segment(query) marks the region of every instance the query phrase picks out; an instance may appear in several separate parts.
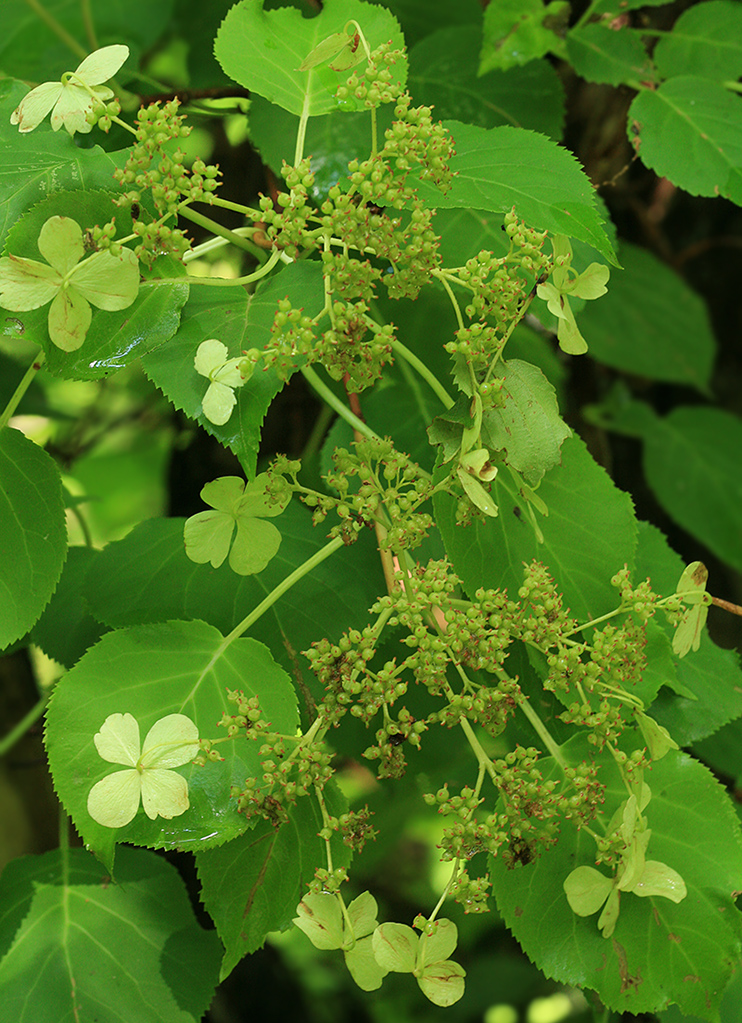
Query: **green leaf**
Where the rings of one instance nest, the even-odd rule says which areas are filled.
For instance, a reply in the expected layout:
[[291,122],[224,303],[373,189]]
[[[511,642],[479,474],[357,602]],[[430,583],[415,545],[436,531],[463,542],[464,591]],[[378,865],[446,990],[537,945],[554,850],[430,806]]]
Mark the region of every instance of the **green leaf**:
[[483,418],[482,440],[490,450],[503,452],[506,462],[519,472],[530,486],[536,486],[546,473],[559,463],[562,444],[571,432],[559,415],[554,389],[537,366],[515,359],[511,359],[502,365],[504,383],[501,393],[505,403],[486,412]]
[[[685,1014],[695,1012],[707,1020],[715,1019],[723,990],[735,969],[740,950],[740,915],[734,904],[734,893],[742,887],[742,847],[739,825],[726,793],[706,768],[685,754],[672,752],[652,766],[652,801],[647,811],[651,837],[648,852],[678,873],[686,884],[689,896],[677,904],[667,898],[641,898],[623,892],[613,938],[603,938],[593,918],[574,916],[561,886],[576,867],[595,861],[595,840],[571,826],[563,828],[557,844],[530,865],[509,871],[501,859],[490,859],[490,872],[501,914],[530,958],[550,977],[563,983],[595,990],[605,1005],[618,1012],[638,1013],[659,1010],[676,1001]],[[608,785],[605,794],[605,819],[625,801],[625,789],[618,771],[607,760],[601,768],[601,780]],[[571,746],[576,761],[588,751],[579,738]],[[570,745],[561,749],[570,755]]]
[[475,523],[465,529],[455,525],[455,500],[439,494],[434,500],[437,521],[449,557],[467,592],[472,594],[479,588],[505,588],[515,594],[522,584],[524,564],[536,559],[546,565],[564,596],[565,605],[578,620],[588,620],[616,608],[616,593],[608,580],[624,564],[632,564],[637,533],[630,497],[615,488],[607,474],[592,458],[580,438],[573,436],[562,445],[562,461],[543,478],[537,493],[548,506],[548,517],[539,520],[545,542],[539,544],[530,524],[513,510],[521,509],[525,502],[515,489],[504,482],[505,473],[500,473],[493,485],[493,497],[500,509],[499,518]]
[[[61,33],[41,19],[34,8],[10,3],[3,12],[3,36],[0,42],[0,63],[7,74],[33,81],[61,78],[62,73],[75,69],[81,59],[73,53]],[[90,0],[89,15],[101,44],[112,42],[128,44],[133,53],[122,72],[123,81],[136,69],[139,54],[153,46],[170,20],[174,7],[174,0],[114,0]],[[90,49],[89,28],[84,11],[79,4],[65,0],[47,0],[43,8],[86,50]]]
[[603,22],[588,24],[570,31],[567,37],[567,55],[577,74],[587,81],[619,86],[624,83],[645,82],[653,78],[653,69],[651,61],[643,45],[639,34],[627,28],[613,29]]
[[628,118],[633,144],[645,165],[693,195],[718,196],[742,205],[742,99],[726,91],[721,84],[699,76],[683,75],[666,80],[657,90],[644,90],[631,105]]
[[680,15],[674,25],[671,33],[661,36],[653,53],[653,58],[659,72],[665,77],[687,74],[700,76],[722,82],[737,80],[742,74],[742,8],[738,3],[727,0],[708,0],[708,2],[690,7]]
[[481,31],[476,25],[461,25],[437,30],[410,50],[409,88],[416,103],[434,106],[436,118],[453,118],[486,128],[507,125],[529,129],[549,135],[556,140],[561,139],[564,117],[564,92],[556,70],[546,61],[532,61],[523,67],[519,66],[478,76],[473,58],[481,45]]
[[26,634],[48,603],[60,579],[67,554],[67,537],[61,479],[57,466],[48,454],[17,430],[6,426],[0,432],[0,650]]
[[49,656],[67,668],[71,668],[84,653],[100,639],[105,629],[95,618],[84,595],[87,572],[95,573],[100,552],[92,547],[70,547],[58,586],[31,633],[31,641],[36,644]]
[[257,744],[242,736],[218,747],[223,762],[176,769],[187,781],[190,806],[185,813],[170,820],[150,820],[140,810],[130,824],[114,830],[98,824],[88,814],[87,801],[92,786],[112,771],[99,754],[92,739],[110,714],[133,714],[143,735],[160,718],[173,713],[187,715],[196,725],[201,738],[220,738],[218,724],[224,713],[231,714],[235,706],[227,700],[227,690],[240,690],[259,697],[263,714],[277,730],[292,735],[297,725],[296,697],[289,679],[262,644],[253,639],[238,639],[222,652],[223,634],[202,622],[170,622],[109,633],[79,661],[56,686],[47,717],[46,740],[52,774],[58,792],[84,841],[110,866],[115,842],[123,841],[160,848],[206,849],[244,833],[247,823],[229,794],[232,784],[242,789],[246,777],[262,777]]
[[[10,116],[28,90],[21,82],[5,79],[0,82],[0,146],[3,152],[3,160],[0,166],[0,245],[4,243],[10,229],[31,206],[43,199],[51,192],[110,188],[117,160],[97,146],[87,150],[80,150],[66,131],[55,133],[48,124],[41,126],[29,136],[20,135],[17,128],[10,124]],[[38,19],[28,11],[31,17],[38,24]],[[37,76],[32,72],[29,76],[32,80]],[[11,13],[8,7],[3,15]]]
[[606,295],[598,302],[588,304],[580,314],[580,327],[589,345],[591,357],[611,367],[654,380],[691,385],[708,395],[716,345],[705,303],[679,276],[647,250],[622,241],[618,254],[622,269],[614,272]]
[[427,204],[440,208],[466,207],[503,214],[511,209],[531,227],[585,241],[615,265],[616,258],[596,208],[593,187],[573,155],[550,139],[532,132],[507,126],[487,129],[454,121],[443,121],[455,140],[456,154],[449,163],[455,175],[451,189],[443,195],[435,186],[422,182],[417,185],[418,193]]
[[[265,820],[259,820],[253,829],[218,848],[196,852],[196,862],[204,905],[213,919],[225,949],[220,978],[225,978],[242,958],[262,946],[269,931],[284,931],[290,926],[298,905],[317,868],[324,864],[326,857],[325,842],[317,836],[323,822],[316,801],[311,795],[298,800],[294,806],[288,808],[288,821],[277,828]],[[349,859],[348,849],[339,842],[332,852],[339,855],[337,866],[345,866]],[[338,797],[332,790],[325,790],[337,803]]]
[[[676,742],[684,746],[706,737],[742,714],[742,674],[738,656],[734,651],[721,649],[704,632],[699,650],[691,655],[675,662],[676,681],[668,675],[663,681],[680,695],[676,696],[662,689],[652,706],[652,717],[665,727]],[[682,560],[670,548],[660,531],[646,523],[640,523],[636,563],[636,579],[649,578],[655,591],[667,595],[673,593],[684,566]],[[658,614],[653,621],[671,639],[674,628]]]
[[646,480],[660,503],[673,520],[703,543],[723,561],[742,570],[742,535],[739,512],[742,502],[742,478],[739,471],[739,453],[742,448],[742,420],[719,408],[680,406],[664,417],[658,417],[645,403],[632,403],[619,410],[615,416],[606,421],[609,427],[623,433],[624,420],[631,435],[639,434],[644,442],[643,462]]
[[3,1012],[17,1023],[43,1023],[54,1020],[94,1020],[100,1023],[121,1023],[122,1019],[164,1023],[198,1023],[210,1003],[217,982],[220,947],[215,934],[204,930],[196,923],[186,889],[175,867],[151,852],[123,848],[118,852],[115,882],[92,856],[80,848],[19,858],[7,865],[0,880],[0,982],[3,993]]
[[[263,0],[244,0],[229,11],[220,28],[215,43],[215,54],[225,73],[236,82],[295,114],[313,116],[329,113],[341,108],[334,91],[350,77],[351,70],[333,71],[325,66],[303,71],[297,70],[314,48],[332,34],[343,31],[349,20],[356,20],[362,29],[371,50],[391,40],[394,49],[403,49],[404,43],[397,21],[387,10],[359,0],[326,0],[319,16],[304,19],[299,11],[291,8],[263,11]],[[392,69],[393,79],[403,85],[406,78],[406,61],[401,59]],[[365,64],[357,68],[361,74]]]
[[[49,311],[47,307],[13,314],[14,332],[40,343],[46,349],[48,369],[53,373],[71,379],[99,379],[130,363],[172,337],[178,326],[181,308],[188,297],[188,284],[157,287],[140,286],[138,297],[132,305],[115,311],[95,310],[83,344],[74,350],[64,352],[49,340]],[[35,260],[39,253],[37,243],[42,227],[51,216],[70,217],[84,229],[107,222],[115,213],[120,237],[131,230],[131,217],[113,205],[113,193],[78,191],[56,192],[32,208],[8,234],[5,252]],[[140,266],[140,271],[146,279],[186,275],[183,266],[171,257],[159,257],[150,270]]]
[[545,6],[541,0],[499,0],[488,5],[485,11],[483,27],[483,40],[479,71],[480,75],[495,68],[503,70],[516,65],[525,64],[550,52],[561,55],[565,46],[559,33],[566,27],[569,17],[569,4],[560,0],[553,0]]
[[249,480],[255,475],[263,419],[270,404],[283,385],[273,369],[265,369],[259,364],[249,380],[235,392],[236,407],[228,421],[220,426],[211,423],[203,414],[202,403],[209,383],[195,370],[194,359],[200,344],[206,339],[215,338],[227,346],[230,357],[237,358],[244,349],[264,347],[270,340],[271,329],[279,300],[287,296],[295,307],[304,307],[311,316],[320,311],[324,303],[322,268],[318,261],[295,262],[259,285],[254,295],[250,296],[241,288],[215,288],[194,286],[184,310],[178,331],[168,344],[145,356],[142,361],[145,372],[173,404],[190,418],[199,420],[204,428],[237,455]]
[[[217,570],[191,562],[184,553],[183,519],[155,519],[138,524],[123,540],[108,545],[99,556],[99,565],[87,578],[86,598],[100,620],[113,627],[166,621],[170,619],[203,619],[226,635],[286,577],[318,551],[326,541],[323,531],[313,528],[309,511],[294,503],[285,510],[281,521],[282,543],[277,555],[259,576],[237,576],[226,564]],[[276,604],[251,627],[250,634],[267,645],[289,673],[294,674],[300,662],[296,655],[322,635],[336,641],[344,627],[362,628],[368,622],[367,609],[374,603],[383,584],[375,544],[370,537],[339,551],[295,584]],[[313,673],[304,673],[304,682],[316,685]]]

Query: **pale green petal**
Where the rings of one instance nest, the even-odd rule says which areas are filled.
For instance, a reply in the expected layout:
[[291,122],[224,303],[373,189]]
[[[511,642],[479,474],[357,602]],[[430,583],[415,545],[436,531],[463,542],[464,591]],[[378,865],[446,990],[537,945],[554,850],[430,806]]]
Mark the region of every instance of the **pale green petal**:
[[135,767],[140,755],[140,734],[138,722],[131,714],[114,713],[107,717],[98,733],[94,737],[94,742],[100,756],[108,762]]
[[329,893],[309,893],[297,906],[297,917],[293,921],[296,926],[305,933],[315,947],[324,950],[341,949],[343,942],[343,926],[342,913],[337,896]]
[[380,966],[387,971],[396,972],[411,973],[415,968],[419,943],[419,937],[408,925],[392,922],[383,924],[375,930],[372,940],[375,957]]
[[92,312],[89,303],[73,289],[59,290],[50,307],[48,319],[48,326],[50,338],[55,345],[64,351],[69,352],[76,350],[83,344],[92,319]]
[[76,290],[93,305],[102,310],[111,311],[123,309],[132,304],[137,296],[139,288],[139,263],[133,251],[125,247],[117,257],[106,251],[99,251],[79,265],[71,274],[70,281]]
[[84,251],[82,231],[78,223],[73,218],[58,216],[54,216],[46,220],[40,231],[37,243],[40,253],[55,270],[62,276],[66,275],[84,256]]
[[28,93],[11,115],[10,123],[18,126],[20,132],[26,133],[35,129],[52,109],[61,95],[63,87],[62,82],[48,82],[40,85]]
[[613,881],[590,866],[579,866],[570,873],[563,883],[563,887],[572,911],[579,916],[590,916],[599,910],[609,895],[613,887]]
[[240,368],[243,361],[242,357],[238,358],[230,359],[212,373],[212,380],[233,388],[242,386],[247,380],[243,375]]
[[687,896],[687,888],[683,879],[676,871],[665,864],[657,861],[646,861],[644,871],[640,880],[633,889],[634,894],[645,897],[652,896],[659,896],[667,898],[677,904]]
[[586,300],[594,300],[607,293],[607,284],[610,274],[609,267],[598,263],[591,263],[587,269],[574,280],[569,288],[569,293]]
[[459,480],[464,490],[472,503],[486,514],[492,517],[497,517],[499,512],[498,507],[493,500],[491,496],[479,482],[464,469],[460,468],[457,471]]
[[256,518],[239,519],[237,521],[237,533],[229,558],[230,568],[239,575],[249,575],[261,572],[277,553],[281,542],[281,533],[272,523]]
[[564,303],[561,294],[552,283],[544,283],[537,286],[537,293],[538,297],[547,302],[547,307],[551,313],[561,319],[565,316],[563,309]]
[[198,735],[198,728],[190,718],[176,712],[159,719],[148,732],[142,748],[141,765],[147,769],[156,768],[166,769],[182,766],[195,758],[199,752]]
[[236,514],[240,517],[274,517],[281,514],[291,500],[290,492],[277,500],[267,494],[266,488],[269,478],[268,473],[261,473],[252,481],[245,486],[244,495],[240,501]]
[[683,572],[676,588],[676,593],[682,596],[693,593],[701,593],[705,591],[708,578],[708,571],[705,565],[699,561],[695,561],[687,566]]
[[62,283],[59,274],[51,267],[34,260],[12,255],[0,258],[0,306],[11,311],[27,311],[44,305],[56,295]]
[[369,935],[356,941],[354,947],[344,952],[345,963],[355,983],[364,991],[376,990],[381,986],[382,982],[388,971],[379,965],[376,960],[373,949],[372,937]]
[[88,111],[92,110],[93,104],[92,97],[82,88],[73,83],[69,82],[62,86],[62,91],[52,113],[51,124],[54,131],[58,131],[63,126],[71,136],[76,132],[89,133],[92,129],[92,125],[87,120],[86,116]]
[[158,816],[169,820],[184,813],[189,807],[188,788],[186,780],[181,775],[169,770],[149,769],[144,771],[141,777],[141,791],[143,808],[148,817],[153,820]]
[[114,44],[96,50],[83,60],[74,73],[89,85],[94,86],[102,84],[115,75],[127,59],[129,55],[129,49],[126,45]]
[[581,355],[588,351],[588,346],[578,328],[568,301],[565,300],[563,308],[563,318],[559,320],[557,335],[559,346],[565,353],[572,355]]
[[141,790],[141,776],[137,770],[125,770],[112,773],[95,784],[89,794],[87,804],[88,812],[94,820],[105,827],[120,828],[131,822],[135,816],[139,806]]
[[456,949],[458,937],[456,925],[449,919],[439,919],[434,924],[433,934],[428,935],[423,934],[420,939],[420,947],[419,958],[424,957],[425,963],[437,963],[448,959]]
[[202,409],[204,417],[216,426],[226,425],[233,411],[236,401],[233,389],[215,381],[210,384],[202,401]]
[[442,962],[437,962],[426,967],[418,980],[419,987],[428,999],[435,1004],[444,1007],[450,1006],[459,1000],[464,994],[466,971],[457,963],[449,960]]
[[235,524],[232,517],[220,511],[213,510],[197,513],[186,521],[184,528],[185,553],[191,561],[200,564],[210,563],[214,568],[218,568],[227,557]]
[[201,499],[210,506],[231,516],[236,517],[238,506],[245,490],[245,481],[241,477],[231,476],[216,478],[204,486],[200,493]]
[[620,904],[621,894],[615,887],[611,892],[602,913],[598,920],[598,927],[602,931],[604,939],[612,936],[616,926],[620,911]]
[[198,348],[194,360],[194,366],[199,374],[209,378],[213,370],[228,360],[228,349],[222,342],[216,339],[209,339],[202,342]]
[[355,938],[357,940],[371,934],[378,924],[377,918],[378,908],[376,901],[370,892],[366,891],[353,900],[348,907],[348,915],[351,921]]

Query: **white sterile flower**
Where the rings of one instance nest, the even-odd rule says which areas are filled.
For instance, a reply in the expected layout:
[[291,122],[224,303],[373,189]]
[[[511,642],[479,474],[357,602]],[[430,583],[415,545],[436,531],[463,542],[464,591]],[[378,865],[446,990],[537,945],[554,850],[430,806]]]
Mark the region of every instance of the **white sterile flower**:
[[64,352],[74,351],[82,345],[92,319],[91,304],[102,310],[113,311],[126,308],[136,300],[139,287],[139,265],[133,250],[124,247],[117,257],[104,249],[86,257],[80,225],[69,217],[53,216],[43,224],[36,244],[47,263],[12,255],[0,258],[0,306],[11,311],[30,311],[51,302],[48,318],[50,340]]
[[92,818],[106,827],[119,828],[129,824],[136,815],[141,799],[146,815],[153,820],[159,816],[168,819],[181,815],[189,808],[188,787],[185,778],[171,770],[187,763],[195,758],[199,750],[197,725],[183,714],[170,714],[158,720],[148,732],[141,750],[139,724],[131,714],[115,713],[107,717],[94,739],[99,754],[107,762],[124,765],[127,769],[109,774],[94,785],[89,794],[87,808]]
[[100,48],[84,59],[74,72],[64,72],[61,81],[43,83],[29,92],[10,116],[10,123],[18,126],[21,133],[31,132],[41,123],[48,113],[52,111],[51,124],[54,131],[58,131],[63,125],[71,136],[76,132],[89,133],[93,125],[88,118],[96,106],[113,98],[113,91],[102,84],[117,73],[130,54],[126,45],[117,44]]
[[244,357],[228,359],[228,348],[217,339],[207,339],[199,345],[194,361],[196,372],[209,379],[210,384],[204,396],[202,404],[204,416],[212,423],[220,426],[226,424],[230,417],[236,402],[234,388],[242,386],[247,378],[241,371],[241,366],[244,362]]

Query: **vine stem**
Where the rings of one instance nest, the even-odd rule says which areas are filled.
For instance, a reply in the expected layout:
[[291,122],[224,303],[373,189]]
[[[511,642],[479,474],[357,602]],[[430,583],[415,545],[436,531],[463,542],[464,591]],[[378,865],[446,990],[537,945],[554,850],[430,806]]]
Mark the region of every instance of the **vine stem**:
[[427,383],[441,401],[446,409],[450,409],[455,403],[439,380],[417,356],[401,342],[395,339],[392,343],[392,348],[396,354],[400,355]]
[[254,243],[244,238],[210,218],[188,207],[181,207],[178,211],[178,215],[186,218],[210,231],[214,234],[219,235],[238,247],[253,254],[253,249]]
[[217,195],[212,195],[209,203],[232,211],[241,213],[248,217],[260,221],[262,218],[262,212],[235,202],[223,198]]
[[336,411],[352,428],[368,438],[377,440],[381,439],[371,428],[350,410],[332,391],[312,368],[307,366],[299,370],[310,385],[330,407]]
[[4,756],[25,734],[29,729],[42,715],[49,698],[51,690],[50,688],[24,716],[0,741],[0,757]]
[[45,360],[45,354],[42,350],[36,354],[31,365],[24,375],[10,399],[0,418],[0,430],[7,426],[17,407],[36,374],[43,365]]
[[306,131],[309,115],[309,94],[308,90],[305,94],[302,112],[300,118],[297,134],[294,162],[295,167],[302,161],[306,135]]
[[239,286],[255,282],[268,274],[280,260],[280,253],[279,249],[274,249],[266,263],[257,270],[250,274],[241,277],[233,278],[207,277],[188,276],[177,278],[157,278],[140,283],[140,288],[165,284],[179,284],[183,283],[219,287],[228,287]]
[[546,728],[538,715],[533,709],[526,697],[519,693],[513,693],[513,698],[528,719],[534,729],[545,745],[547,749],[554,759],[559,765],[562,771],[566,771],[567,764],[562,756],[559,748]]

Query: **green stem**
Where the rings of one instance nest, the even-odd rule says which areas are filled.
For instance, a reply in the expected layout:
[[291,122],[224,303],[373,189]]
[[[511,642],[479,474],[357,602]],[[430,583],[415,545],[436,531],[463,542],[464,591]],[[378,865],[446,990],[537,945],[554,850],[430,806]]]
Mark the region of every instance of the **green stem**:
[[121,119],[117,116],[112,116],[111,119],[112,122],[127,130],[136,137],[138,132],[130,125],[126,122]]
[[336,537],[330,541],[274,588],[266,597],[225,639],[220,648],[219,653],[245,632],[290,589],[306,575],[328,558],[344,545],[342,537]]
[[46,10],[38,0],[24,0],[27,4],[51,30],[66,45],[79,57],[83,59],[88,56],[87,52],[67,31],[57,20],[57,19]]
[[45,359],[45,354],[43,350],[37,353],[31,365],[24,375],[10,399],[0,418],[0,429],[3,429],[8,423],[14,412],[39,369],[43,366]]
[[[194,247],[184,254],[182,262],[187,263],[230,244],[229,240],[222,237],[215,237],[205,241]],[[255,230],[253,227],[235,228],[233,232],[248,240],[250,236]],[[267,252],[256,245],[253,255],[261,254],[258,257],[261,263],[265,261]]]
[[450,409],[455,403],[439,380],[422,361],[399,340],[393,340],[392,349],[404,359],[424,379],[439,398],[446,409]]
[[0,757],[2,757],[22,738],[29,729],[42,715],[49,698],[51,690],[48,690],[24,716],[0,741]]
[[90,548],[94,547],[92,536],[86,520],[80,511],[78,505],[74,505],[69,508],[69,510],[76,519],[81,530],[86,546]]
[[301,373],[313,389],[319,394],[322,399],[356,430],[370,439],[380,440],[379,436],[364,422],[351,411],[331,390],[311,367],[303,367]]
[[440,281],[447,293],[454,309],[458,324],[460,329],[464,330],[464,324],[463,319],[459,305],[455,295],[447,278],[442,272],[434,270],[431,275]]
[[203,215],[188,207],[183,207],[178,212],[179,216],[182,216],[203,227],[215,234],[224,238],[243,250],[253,253],[255,247],[253,243],[219,224],[210,218]]
[[309,116],[309,94],[306,93],[297,133],[294,162],[294,166],[297,166],[303,158],[307,124]]
[[228,287],[239,286],[255,282],[268,274],[280,260],[280,253],[279,249],[274,249],[269,259],[262,267],[250,274],[236,278],[202,277],[190,276],[175,278],[157,278],[139,283],[141,288],[152,286],[157,286],[161,284],[176,284],[203,285],[219,287]]
[[534,729],[545,745],[548,751],[564,772],[566,770],[567,764],[561,754],[559,747],[555,742],[538,715],[531,706],[527,698],[520,693],[513,693],[513,698],[528,719]]
[[221,198],[220,196],[212,195],[210,202],[211,205],[215,205],[232,211],[241,213],[250,218],[259,221],[263,219],[262,212],[235,202]]
[[589,621],[576,627],[570,631],[562,634],[561,638],[566,639],[586,629],[590,628],[615,617],[630,610],[630,608],[622,605],[620,607],[595,619]]

